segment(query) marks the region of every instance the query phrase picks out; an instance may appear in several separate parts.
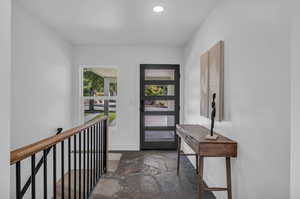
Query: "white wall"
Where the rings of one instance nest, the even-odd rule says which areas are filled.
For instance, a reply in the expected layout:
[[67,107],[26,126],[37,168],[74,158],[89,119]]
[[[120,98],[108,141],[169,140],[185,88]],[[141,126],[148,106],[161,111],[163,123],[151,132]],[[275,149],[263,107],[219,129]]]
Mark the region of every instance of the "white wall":
[[0,88],[1,92],[0,99],[0,125],[1,129],[0,150],[0,176],[1,174],[0,182],[1,186],[0,191],[1,198],[9,198],[9,183],[10,179],[9,170],[9,147],[10,143],[9,139],[10,131],[10,83],[11,61],[11,0],[2,0],[0,3],[0,65]]
[[299,59],[300,47],[300,37],[299,39],[300,31],[300,15],[298,9],[300,5],[300,2],[295,0],[293,5],[292,3],[293,11],[292,21],[291,42],[291,90],[292,94],[291,103],[291,116],[292,114],[291,123],[291,199],[296,199],[300,198],[300,149],[299,140],[300,142],[300,81],[299,77],[300,75],[300,63]]
[[[118,87],[117,110],[117,126],[115,130],[111,131],[109,139],[110,141],[109,145],[111,150],[140,150],[139,117],[139,68],[140,64],[182,64],[182,49],[176,48],[142,47],[132,47],[110,46],[76,46],[74,50],[74,57],[75,59],[74,64],[79,75],[79,68],[81,65],[92,66],[116,66],[118,69]],[[78,77],[75,91],[77,94],[76,100],[77,118],[79,118],[79,86]]]
[[[11,122],[11,149],[15,149],[22,146],[30,144],[55,134],[58,127],[66,129],[71,127],[72,123],[72,70],[72,46],[62,38],[53,30],[41,22],[24,9],[15,1],[13,1],[12,18],[12,59],[12,100],[11,109],[12,113]],[[22,162],[22,180],[25,181],[29,175],[29,161]],[[14,197],[15,182],[14,167],[12,167],[11,174],[11,197]],[[41,198],[42,189],[41,176],[37,176],[37,198]],[[49,164],[49,177],[52,170],[51,164]],[[42,175],[42,168],[38,173]],[[51,191],[51,185],[49,181],[49,189]],[[48,161],[51,162],[51,153]],[[31,198],[27,194],[25,198]],[[52,192],[49,191],[49,197]],[[57,157],[59,161],[61,157]]]
[[[254,0],[250,1],[230,0],[222,0],[201,26],[198,32],[186,48],[185,53],[185,73],[184,102],[185,110],[184,115],[185,123],[197,123],[206,125],[210,124],[205,118],[200,118],[200,55],[220,40],[225,40],[225,121],[216,124],[216,131],[238,141],[238,158],[232,161],[233,188],[234,198],[245,199],[284,199],[289,198],[290,138],[290,83],[289,50],[289,33],[288,16],[285,10],[285,1]],[[225,160],[212,158],[205,161],[205,179],[210,186],[225,185]],[[225,193],[217,193],[218,198],[226,198]]]
[[13,58],[12,81],[12,124],[11,147],[16,148],[25,145],[54,134],[58,127],[68,128],[71,124],[71,104],[72,98],[71,94],[72,86],[72,55],[72,46],[61,38],[51,29],[43,24],[24,10],[18,3],[14,2],[13,7]]

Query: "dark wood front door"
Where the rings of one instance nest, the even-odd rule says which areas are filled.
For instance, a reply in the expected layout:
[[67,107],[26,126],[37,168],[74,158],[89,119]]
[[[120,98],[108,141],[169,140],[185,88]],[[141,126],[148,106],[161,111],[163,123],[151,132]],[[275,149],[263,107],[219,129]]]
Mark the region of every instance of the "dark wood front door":
[[141,150],[150,149],[177,149],[177,142],[175,130],[176,128],[176,124],[179,124],[180,94],[180,65],[160,65],[144,64],[140,66],[140,140]]

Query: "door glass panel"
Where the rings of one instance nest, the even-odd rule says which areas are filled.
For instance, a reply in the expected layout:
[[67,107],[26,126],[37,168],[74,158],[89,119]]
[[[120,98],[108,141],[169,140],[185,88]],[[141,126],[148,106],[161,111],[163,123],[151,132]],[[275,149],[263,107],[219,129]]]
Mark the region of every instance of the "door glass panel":
[[175,85],[145,85],[145,91],[144,89],[145,95],[146,96],[174,96],[175,94]]
[[145,119],[145,126],[148,127],[166,127],[175,126],[175,117],[172,115],[146,115],[144,119]]
[[145,131],[145,141],[148,142],[171,142],[175,141],[175,135],[174,131]]
[[175,111],[175,101],[173,100],[145,100],[144,105],[144,110],[147,111]]
[[175,71],[172,69],[146,69],[145,72],[145,80],[174,80],[175,78]]

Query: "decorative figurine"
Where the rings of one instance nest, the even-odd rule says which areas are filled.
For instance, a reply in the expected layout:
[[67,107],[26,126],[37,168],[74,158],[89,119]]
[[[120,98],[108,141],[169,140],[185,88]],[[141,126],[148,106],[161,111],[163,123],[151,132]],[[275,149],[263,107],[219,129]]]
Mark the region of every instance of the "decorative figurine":
[[214,135],[214,126],[216,114],[216,108],[215,104],[216,94],[215,92],[213,95],[212,107],[211,118],[211,126],[210,135],[208,135],[207,134],[206,139],[215,140],[218,138],[218,135]]

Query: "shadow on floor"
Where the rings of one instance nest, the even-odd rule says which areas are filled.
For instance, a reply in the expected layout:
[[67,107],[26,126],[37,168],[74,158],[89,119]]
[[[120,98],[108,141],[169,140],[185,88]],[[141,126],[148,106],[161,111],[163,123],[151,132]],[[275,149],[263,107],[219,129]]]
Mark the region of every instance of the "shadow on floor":
[[[197,199],[197,191],[196,174],[192,165],[187,158],[183,157],[181,163],[181,168],[180,177],[176,176],[176,167],[177,153],[172,151],[145,151],[141,152],[126,152],[122,153],[122,157],[119,165],[116,171],[107,173],[100,181],[94,190],[91,198],[94,199],[170,199]],[[211,192],[206,192],[204,198],[207,199],[216,199]]]

